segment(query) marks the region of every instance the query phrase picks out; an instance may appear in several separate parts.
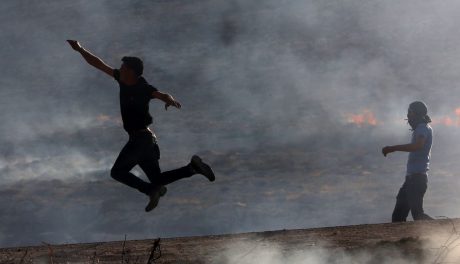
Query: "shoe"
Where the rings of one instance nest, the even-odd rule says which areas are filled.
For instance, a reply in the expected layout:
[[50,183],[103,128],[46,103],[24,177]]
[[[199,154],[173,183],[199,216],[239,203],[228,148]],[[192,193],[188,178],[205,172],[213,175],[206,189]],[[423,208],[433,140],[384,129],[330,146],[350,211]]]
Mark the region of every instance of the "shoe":
[[194,155],[191,160],[191,165],[193,169],[196,173],[204,175],[207,178],[212,182],[215,180],[215,176],[210,166],[203,162],[202,163],[202,159],[199,156],[195,155]]
[[145,211],[148,212],[152,211],[153,209],[157,207],[160,197],[162,197],[166,194],[167,190],[168,189],[164,186],[158,186],[149,193],[150,202],[149,203],[145,208]]

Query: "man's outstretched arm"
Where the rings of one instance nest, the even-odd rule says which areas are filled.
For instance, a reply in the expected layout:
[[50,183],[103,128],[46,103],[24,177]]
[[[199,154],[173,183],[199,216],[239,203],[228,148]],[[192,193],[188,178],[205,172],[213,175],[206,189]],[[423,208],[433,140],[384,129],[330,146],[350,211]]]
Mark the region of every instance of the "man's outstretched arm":
[[386,157],[387,154],[390,153],[397,151],[409,152],[413,152],[422,150],[425,142],[425,137],[423,136],[418,136],[416,142],[414,143],[407,144],[403,145],[389,146],[384,147],[382,150],[382,154]]
[[170,94],[159,92],[161,91],[156,91],[152,93],[152,97],[163,101],[164,103],[165,101],[165,109],[166,111],[169,106],[173,106],[179,109],[182,107],[180,103],[176,101],[175,100]]
[[106,64],[99,58],[86,50],[80,45],[78,41],[74,40],[67,40],[67,41],[75,51],[79,52],[88,63],[89,64],[111,76],[113,76],[114,69]]

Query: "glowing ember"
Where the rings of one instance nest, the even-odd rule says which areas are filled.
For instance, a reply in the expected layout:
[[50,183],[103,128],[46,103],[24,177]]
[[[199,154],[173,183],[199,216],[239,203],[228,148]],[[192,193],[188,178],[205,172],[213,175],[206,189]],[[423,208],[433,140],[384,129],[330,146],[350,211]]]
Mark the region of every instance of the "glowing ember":
[[362,114],[354,115],[356,114],[346,113],[342,114],[342,116],[347,117],[349,121],[350,122],[355,123],[360,129],[363,123],[373,125],[377,125],[377,122],[373,115],[372,111],[368,110],[364,110]]

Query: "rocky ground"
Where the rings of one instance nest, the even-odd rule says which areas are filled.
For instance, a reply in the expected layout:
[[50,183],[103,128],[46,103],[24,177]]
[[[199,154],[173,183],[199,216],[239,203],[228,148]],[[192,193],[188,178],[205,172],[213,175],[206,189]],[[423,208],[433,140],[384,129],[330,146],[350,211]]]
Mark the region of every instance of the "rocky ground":
[[[285,230],[197,237],[165,238],[160,240],[161,257],[158,250],[154,255],[156,259],[153,263],[222,263],[226,264],[247,263],[384,263],[460,263],[455,246],[460,243],[455,227],[460,225],[460,219],[453,220],[443,220],[349,226],[331,227],[300,230]],[[119,241],[100,243],[72,244],[42,246],[0,249],[1,253],[0,260],[2,264],[41,263],[123,263],[147,263],[153,247],[154,240],[145,240]]]

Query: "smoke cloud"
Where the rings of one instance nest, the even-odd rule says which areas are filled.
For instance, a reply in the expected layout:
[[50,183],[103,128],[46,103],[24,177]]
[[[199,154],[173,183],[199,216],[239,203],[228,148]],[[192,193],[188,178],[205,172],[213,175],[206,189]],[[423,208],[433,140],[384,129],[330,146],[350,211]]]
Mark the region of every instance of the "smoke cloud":
[[[51,243],[121,240],[126,233],[132,239],[213,234],[382,222],[389,222],[398,189],[403,184],[407,154],[395,153],[385,158],[380,153],[382,146],[409,143],[411,133],[404,120],[409,102],[424,100],[433,119],[434,139],[428,192],[425,197],[425,209],[431,215],[458,216],[457,180],[459,147],[457,122],[459,103],[457,94],[459,38],[455,33],[460,21],[456,12],[459,2],[422,3],[413,1],[379,3],[366,1],[224,1],[201,0],[194,3],[171,1],[92,2],[84,0],[65,3],[57,1],[37,2],[9,0],[2,2],[0,30],[1,79],[0,84],[0,204],[0,246],[38,245],[41,240]],[[127,138],[120,122],[117,82],[92,67],[66,44],[65,39],[77,39],[87,49],[115,68],[120,67],[122,56],[137,55],[145,60],[145,78],[161,91],[171,93],[184,107],[165,111],[162,102],[153,99],[151,108],[162,157],[160,164],[164,171],[186,165],[193,154],[201,155],[217,174],[216,183],[208,183],[201,175],[173,184],[152,215],[142,212],[148,198],[110,178],[109,171]],[[142,170],[135,167],[134,173],[145,180]]]

